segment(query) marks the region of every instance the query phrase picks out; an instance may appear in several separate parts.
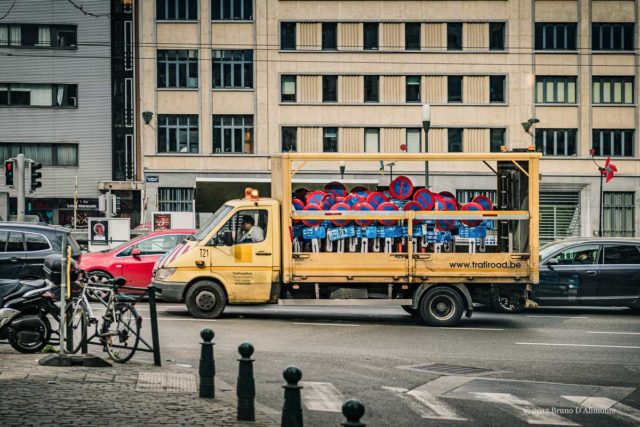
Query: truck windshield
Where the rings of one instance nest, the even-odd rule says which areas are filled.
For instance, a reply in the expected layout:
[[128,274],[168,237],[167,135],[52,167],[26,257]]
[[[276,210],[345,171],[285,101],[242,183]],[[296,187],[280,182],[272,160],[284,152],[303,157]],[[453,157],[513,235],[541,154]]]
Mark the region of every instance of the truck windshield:
[[188,240],[192,240],[199,241],[206,237],[215,226],[232,210],[232,207],[228,205],[224,205],[219,208],[207,222],[201,226],[197,233],[192,236],[187,237]]

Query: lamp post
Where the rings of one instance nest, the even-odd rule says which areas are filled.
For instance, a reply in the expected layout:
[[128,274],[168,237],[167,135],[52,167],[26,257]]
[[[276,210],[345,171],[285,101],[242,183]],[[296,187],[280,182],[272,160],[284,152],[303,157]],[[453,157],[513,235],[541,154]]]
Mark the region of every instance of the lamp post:
[[[423,128],[425,132],[425,141],[424,152],[428,154],[428,132],[430,128],[431,118],[431,106],[428,104],[423,104],[422,109],[422,120]],[[429,182],[429,168],[428,161],[425,160],[425,188],[427,189],[430,187]]]
[[339,165],[341,177],[341,179],[344,179],[344,175],[346,167],[346,165],[344,161],[340,161]]
[[532,144],[531,145],[535,147],[535,133],[533,128],[535,124],[539,123],[541,121],[540,120],[534,117],[535,118],[531,118],[526,122],[522,122],[521,124],[523,128],[527,133],[531,135]]

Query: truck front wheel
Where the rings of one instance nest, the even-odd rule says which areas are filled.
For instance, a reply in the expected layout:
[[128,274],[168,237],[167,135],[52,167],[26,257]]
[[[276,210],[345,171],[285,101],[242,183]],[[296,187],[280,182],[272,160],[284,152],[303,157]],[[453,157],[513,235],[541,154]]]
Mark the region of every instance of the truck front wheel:
[[419,308],[419,315],[423,322],[430,326],[452,326],[458,323],[464,311],[463,301],[459,294],[453,289],[446,287],[437,287],[430,290],[421,298]]
[[210,319],[219,317],[222,313],[226,305],[226,295],[223,289],[219,284],[212,281],[202,280],[193,284],[186,293],[185,300],[188,310],[195,318],[206,318]]

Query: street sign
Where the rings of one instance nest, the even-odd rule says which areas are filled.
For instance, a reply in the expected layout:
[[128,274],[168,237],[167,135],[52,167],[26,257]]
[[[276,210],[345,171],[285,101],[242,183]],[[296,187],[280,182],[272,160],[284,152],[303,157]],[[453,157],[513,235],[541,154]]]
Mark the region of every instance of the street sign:
[[147,183],[159,183],[159,175],[146,175],[146,179],[145,177]]

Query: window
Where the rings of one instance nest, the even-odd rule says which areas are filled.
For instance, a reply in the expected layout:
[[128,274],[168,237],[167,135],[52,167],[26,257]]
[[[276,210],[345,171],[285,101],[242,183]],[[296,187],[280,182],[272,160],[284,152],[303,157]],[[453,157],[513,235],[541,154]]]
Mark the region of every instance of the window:
[[140,249],[140,256],[159,255],[165,254],[175,247],[185,236],[178,234],[168,234],[142,240],[135,244],[130,246],[116,255],[119,257],[131,256],[132,249]]
[[506,133],[506,129],[502,128],[491,128],[490,131],[490,152],[502,152],[501,147],[506,145],[505,137]]
[[448,152],[463,152],[463,129],[457,128],[448,128]]
[[159,211],[177,212],[193,212],[194,188],[158,188],[158,193]]
[[628,129],[615,130],[611,129],[594,129],[593,131],[592,146],[595,156],[605,156],[628,157],[632,157],[634,154],[633,145],[634,147],[634,129]]
[[214,238],[213,244],[220,245],[224,245],[226,240],[236,244],[245,244],[258,243],[264,241],[267,230],[268,222],[268,212],[265,210],[242,210],[233,215],[220,229]]
[[326,22],[322,24],[322,50],[337,50],[337,23],[333,22]]
[[405,23],[405,50],[421,50],[421,23]]
[[253,0],[212,0],[212,20],[253,20]]
[[212,52],[213,62],[213,88],[253,88],[253,50],[215,50]]
[[26,251],[30,252],[46,250],[52,249],[46,237],[40,234],[30,233],[24,233],[25,240],[26,244]]
[[505,50],[505,23],[489,23],[489,49],[492,50],[502,51]]
[[16,156],[20,153],[40,163],[44,166],[78,166],[78,148],[77,144],[59,144],[39,143],[35,144],[23,143],[0,143],[0,157],[5,160]]
[[158,153],[198,153],[199,149],[199,119],[197,115],[158,115],[158,145],[157,149]]
[[73,25],[51,25],[29,24],[0,25],[0,46],[16,46],[35,47],[58,48],[75,48],[77,44],[77,27]]
[[576,45],[577,23],[535,23],[535,50],[576,50]]
[[198,20],[198,0],[157,0],[156,20]]
[[417,153],[421,152],[421,128],[408,128],[406,131],[406,153]]
[[406,76],[406,102],[420,102],[420,95],[421,89],[420,91],[421,77],[419,76]]
[[364,151],[371,153],[377,153],[380,151],[379,140],[379,128],[365,128],[364,132],[365,142]]
[[447,50],[462,50],[462,46],[463,24],[461,23],[447,23]]
[[158,88],[198,88],[198,50],[157,50],[157,80]]
[[322,77],[323,93],[323,102],[337,102],[337,94],[338,76],[330,75],[326,75]]
[[576,103],[576,76],[536,76],[536,103],[565,103],[572,104]]
[[603,232],[604,236],[619,237],[631,237],[635,236],[635,214],[634,199],[635,193],[631,192],[603,192]]
[[292,75],[282,75],[281,78],[281,102],[296,102],[296,76]]
[[558,261],[558,265],[574,265],[595,264],[597,261],[599,248],[598,245],[588,245],[582,246],[575,247],[565,250],[554,256]]
[[536,144],[536,150],[546,155],[571,156],[575,156],[577,153],[577,146],[576,141],[577,129],[536,129],[536,134],[535,138]]
[[379,76],[364,76],[364,102],[379,102]]
[[505,88],[506,76],[503,75],[499,76],[489,76],[490,92],[490,103],[505,103]]
[[296,50],[296,22],[282,22],[281,24],[280,45],[281,50]]
[[68,84],[36,84],[0,83],[0,106],[25,107],[51,107],[56,108],[77,107],[78,99],[78,85]]
[[338,128],[323,128],[323,152],[338,152]]
[[597,51],[630,51],[634,49],[634,43],[633,39],[634,33],[634,23],[592,23],[592,50]]
[[253,115],[213,115],[213,154],[251,154],[254,152],[253,141]]
[[463,80],[463,76],[448,76],[447,81],[448,98],[448,102],[453,103],[459,103],[463,102],[462,88]]
[[19,232],[11,231],[8,236],[5,251],[8,252],[21,252],[25,250],[24,243],[24,237],[23,233]]
[[634,77],[616,76],[609,77],[597,76],[593,76],[593,104],[634,104]]
[[611,246],[605,245],[603,249],[604,253],[604,264],[640,264],[640,251],[637,245],[621,245]]
[[363,26],[364,43],[363,44],[364,50],[377,50],[379,47],[379,23],[364,23]]
[[282,127],[282,137],[281,141],[282,145],[282,152],[297,152],[297,127]]

